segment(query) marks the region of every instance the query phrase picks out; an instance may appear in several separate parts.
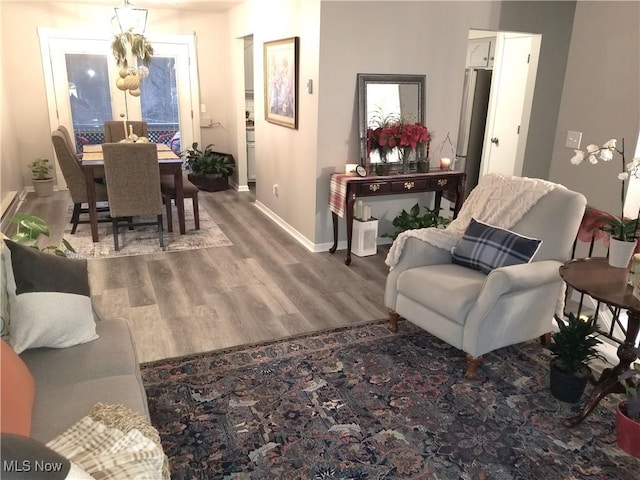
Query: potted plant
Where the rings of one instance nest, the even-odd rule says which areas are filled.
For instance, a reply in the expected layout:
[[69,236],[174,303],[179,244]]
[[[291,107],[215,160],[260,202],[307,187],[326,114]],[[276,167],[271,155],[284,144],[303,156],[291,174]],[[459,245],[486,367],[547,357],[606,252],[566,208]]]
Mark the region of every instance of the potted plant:
[[[619,377],[620,382],[624,388],[626,395],[626,399],[619,403],[616,414],[617,426],[617,439],[619,447],[626,452],[640,458],[640,363],[636,362],[626,371],[622,373]],[[634,348],[635,354],[640,357],[640,348]]]
[[452,221],[450,219],[439,215],[439,210],[426,208],[425,206],[426,213],[422,214],[419,204],[417,202],[408,212],[403,209],[401,213],[395,217],[392,223],[395,228],[393,234],[386,233],[381,236],[386,237],[391,237],[394,241],[400,233],[406,230],[413,229],[425,228],[429,227],[444,228]]
[[38,197],[45,197],[53,195],[54,180],[51,174],[53,166],[48,159],[41,159],[39,158],[28,164],[28,168],[31,170],[32,176],[32,182],[35,192]]
[[606,213],[598,218],[600,230],[606,232],[610,235],[609,256],[609,265],[618,268],[627,268],[630,260],[637,246],[638,231],[640,226],[640,218],[630,219],[624,216],[625,186],[630,174],[636,176],[640,167],[640,158],[636,158],[627,165],[625,158],[624,137],[617,148],[617,139],[610,139],[601,146],[590,144],[586,147],[586,151],[574,150],[574,155],[569,162],[574,165],[580,165],[586,157],[591,165],[597,165],[600,159],[604,162],[610,162],[613,158],[614,153],[620,154],[622,165],[622,172],[618,174],[618,178],[621,182],[620,197],[620,215],[616,216]]
[[47,223],[41,218],[31,214],[18,214],[9,219],[10,223],[16,224],[17,231],[11,238],[12,241],[31,247],[40,249],[40,251],[52,253],[58,256],[66,257],[66,252],[75,252],[72,246],[63,238],[59,246],[46,246],[42,248],[38,248],[38,240],[41,235],[48,237],[50,236],[50,230]]
[[597,349],[597,345],[602,342],[596,337],[596,317],[591,317],[584,319],[579,318],[570,312],[566,323],[556,315],[554,317],[560,330],[551,334],[553,341],[549,346],[553,357],[550,363],[550,389],[554,397],[564,402],[575,403],[581,398],[591,374],[591,370],[588,364],[591,360],[604,357]]
[[228,189],[228,177],[234,173],[235,169],[235,163],[232,155],[218,152],[212,150],[213,144],[208,145],[202,150],[198,148],[198,143],[194,142],[191,148],[183,152],[182,155],[185,160],[185,166],[189,170],[188,179],[200,189],[207,191],[218,191]]

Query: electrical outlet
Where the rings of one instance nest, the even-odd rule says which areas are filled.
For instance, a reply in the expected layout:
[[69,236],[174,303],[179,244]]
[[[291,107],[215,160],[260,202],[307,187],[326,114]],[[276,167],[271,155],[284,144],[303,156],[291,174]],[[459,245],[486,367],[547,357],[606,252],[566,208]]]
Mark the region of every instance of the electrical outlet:
[[206,113],[207,109],[206,108],[206,104],[201,104],[200,107],[200,112],[202,113]]
[[580,148],[582,133],[583,132],[569,131],[568,131],[566,139],[565,146],[569,148],[578,149]]
[[273,195],[277,197],[278,195],[278,184],[274,184],[272,188],[273,190]]

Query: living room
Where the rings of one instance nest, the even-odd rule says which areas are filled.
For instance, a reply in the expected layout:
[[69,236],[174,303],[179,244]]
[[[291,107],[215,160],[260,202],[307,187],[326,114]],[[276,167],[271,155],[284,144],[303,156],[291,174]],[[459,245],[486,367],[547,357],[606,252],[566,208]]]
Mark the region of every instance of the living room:
[[[640,27],[639,2],[425,2],[255,1],[239,3],[219,12],[201,2],[192,2],[190,9],[164,8],[140,1],[149,11],[147,34],[196,35],[200,101],[224,128],[201,128],[199,132],[201,145],[214,143],[219,150],[233,154],[240,166],[232,181],[237,191],[227,192],[222,200],[211,200],[210,206],[235,203],[228,211],[245,212],[242,196],[247,185],[244,128],[243,38],[252,34],[256,45],[256,72],[262,72],[261,43],[293,36],[300,37],[300,85],[312,79],[313,93],[299,89],[299,129],[289,129],[263,121],[261,81],[256,81],[255,123],[257,182],[254,196],[262,227],[270,236],[263,244],[274,249],[276,235],[263,222],[268,219],[309,252],[326,252],[331,245],[331,215],[328,204],[330,173],[343,170],[345,163],[355,163],[359,154],[356,73],[419,73],[427,76],[426,123],[438,144],[449,131],[454,138],[458,127],[467,36],[470,29],[531,32],[542,34],[542,49],[523,175],[551,180],[587,196],[588,203],[606,211],[617,211],[619,204],[619,165],[601,163],[595,168],[576,168],[569,163],[574,151],[564,146],[568,130],[582,132],[583,145],[625,137],[630,160],[636,147],[640,125]],[[25,195],[31,183],[26,165],[36,157],[54,158],[37,27],[70,29],[81,28],[109,29],[114,5],[94,2],[35,2],[3,1],[0,7],[2,27],[2,63],[1,190],[3,213],[14,199]],[[418,198],[408,195],[398,200],[372,200],[373,215],[381,220],[381,233],[391,231],[391,219],[403,208],[409,208]],[[375,271],[376,291],[381,290],[385,268],[378,258],[362,278]],[[238,241],[247,252],[259,245],[253,241]],[[177,324],[164,324],[178,338],[182,332]],[[151,324],[146,324],[150,349],[155,341]],[[234,225],[233,218],[225,215],[216,220]],[[210,333],[204,325],[199,325],[199,337]],[[227,271],[224,282],[239,280]],[[319,259],[313,267],[321,270],[325,265]],[[110,277],[117,275],[117,268],[107,270]],[[343,228],[340,236],[341,248],[346,238]],[[15,38],[21,38],[20,48],[15,48]],[[293,410],[291,415],[297,417],[305,413]],[[273,185],[278,185],[278,196],[274,195]],[[343,438],[355,438],[353,431]]]

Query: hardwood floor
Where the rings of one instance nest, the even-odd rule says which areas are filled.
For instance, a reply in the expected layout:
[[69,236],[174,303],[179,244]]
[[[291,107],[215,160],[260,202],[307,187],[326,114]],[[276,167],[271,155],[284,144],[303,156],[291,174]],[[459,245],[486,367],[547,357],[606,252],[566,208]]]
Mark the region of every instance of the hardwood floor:
[[[328,253],[311,253],[256,208],[253,193],[223,192],[200,192],[200,207],[205,209],[233,243],[233,246],[125,257],[90,259],[88,263],[90,283],[96,308],[103,317],[122,316],[130,322],[141,362],[145,362],[280,338],[386,318],[386,311],[383,305],[384,283],[387,271],[384,261],[387,249],[381,246],[377,255],[361,258],[354,256],[350,266],[343,265],[344,250],[332,255]],[[67,192],[56,192],[53,198],[40,199],[30,194],[20,210],[42,216],[50,225],[53,233],[49,243],[57,244],[68,221],[67,211],[71,202]],[[80,225],[78,229],[88,229],[90,225]],[[73,235],[67,238],[73,246]]]

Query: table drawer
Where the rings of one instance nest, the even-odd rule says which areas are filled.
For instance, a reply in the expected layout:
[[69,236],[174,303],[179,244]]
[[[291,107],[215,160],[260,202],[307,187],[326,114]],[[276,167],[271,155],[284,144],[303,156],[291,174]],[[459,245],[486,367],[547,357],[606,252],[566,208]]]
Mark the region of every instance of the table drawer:
[[449,190],[454,189],[456,184],[456,179],[452,178],[434,178],[428,180],[429,184],[428,187],[430,191]]
[[359,196],[382,195],[380,194],[390,193],[390,183],[385,181],[373,181],[369,182],[362,182],[357,184],[356,189],[356,195]]
[[417,191],[426,191],[429,187],[429,180],[425,178],[421,179],[399,180],[390,182],[391,184],[391,192],[395,193],[399,193]]

